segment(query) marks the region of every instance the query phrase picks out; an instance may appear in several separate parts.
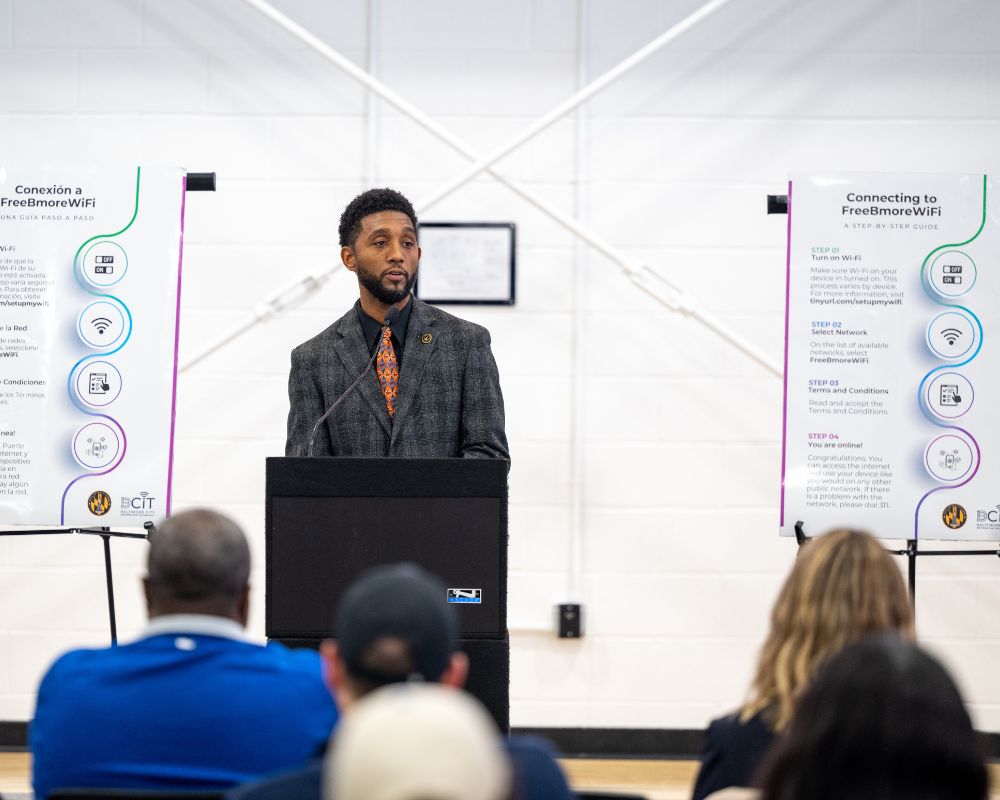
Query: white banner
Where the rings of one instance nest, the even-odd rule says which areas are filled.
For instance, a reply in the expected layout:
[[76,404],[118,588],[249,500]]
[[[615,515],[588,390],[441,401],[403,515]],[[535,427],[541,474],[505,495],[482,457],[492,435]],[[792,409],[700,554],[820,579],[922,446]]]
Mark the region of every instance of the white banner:
[[169,512],[175,390],[185,172],[177,168],[28,168],[0,166],[0,525],[136,526]]
[[782,534],[791,535],[799,519],[811,535],[843,524],[867,529],[882,537],[972,540],[1000,540],[1000,351],[995,340],[1000,324],[1000,210],[994,183],[985,175],[853,175],[793,176],[790,193],[786,329],[785,412],[781,516]]

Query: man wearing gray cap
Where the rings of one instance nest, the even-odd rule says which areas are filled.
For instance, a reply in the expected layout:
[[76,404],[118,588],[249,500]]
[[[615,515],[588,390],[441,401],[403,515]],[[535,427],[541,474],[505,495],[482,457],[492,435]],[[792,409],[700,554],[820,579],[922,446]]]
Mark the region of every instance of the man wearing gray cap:
[[[342,713],[349,715],[357,703],[378,688],[395,684],[430,682],[460,690],[468,674],[468,657],[455,649],[457,626],[452,607],[446,602],[446,588],[438,579],[414,564],[403,564],[371,568],[347,590],[338,609],[335,622],[335,640],[325,640],[321,646],[328,681]],[[573,796],[548,744],[534,738],[516,737],[504,741],[513,767],[514,796],[520,800],[568,800]],[[321,800],[322,762],[317,759],[305,769],[234,790],[226,796],[228,800]]]

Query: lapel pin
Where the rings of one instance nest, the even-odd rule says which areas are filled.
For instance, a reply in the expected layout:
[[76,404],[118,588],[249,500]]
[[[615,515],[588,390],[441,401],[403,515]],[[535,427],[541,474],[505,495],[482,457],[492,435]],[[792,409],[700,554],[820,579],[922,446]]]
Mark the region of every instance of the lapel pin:
[[424,333],[421,337],[421,342],[424,344],[428,344],[432,342],[433,337],[431,333]]

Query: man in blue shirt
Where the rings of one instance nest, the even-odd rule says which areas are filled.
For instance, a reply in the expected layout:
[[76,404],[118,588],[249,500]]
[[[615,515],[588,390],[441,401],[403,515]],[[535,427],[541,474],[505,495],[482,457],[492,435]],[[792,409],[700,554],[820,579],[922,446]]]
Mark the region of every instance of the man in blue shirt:
[[150,623],[141,638],[130,644],[110,648],[73,650],[59,658],[42,680],[30,732],[36,797],[42,800],[58,787],[124,787],[146,789],[221,789],[301,764],[324,749],[338,712],[323,682],[321,663],[316,653],[251,643],[243,636],[248,614],[250,555],[244,532],[231,520],[210,510],[194,510],[172,516],[151,537],[144,588]]
[[[325,640],[320,647],[328,680],[345,717],[373,691],[383,686],[406,682],[433,682],[461,691],[468,674],[468,656],[456,650],[456,621],[443,584],[424,570],[410,563],[372,568],[351,586],[339,604],[335,624],[336,640]],[[512,737],[504,742],[513,773],[514,797],[518,800],[571,800],[573,795],[548,743],[534,737]],[[228,792],[226,800],[322,800],[323,760],[316,759],[306,767]]]

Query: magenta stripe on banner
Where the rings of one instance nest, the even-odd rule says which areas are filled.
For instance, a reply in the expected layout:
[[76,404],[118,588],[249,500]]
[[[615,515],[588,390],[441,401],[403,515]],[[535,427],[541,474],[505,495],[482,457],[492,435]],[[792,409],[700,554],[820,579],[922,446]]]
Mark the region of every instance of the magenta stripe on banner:
[[174,455],[174,440],[176,416],[176,404],[178,365],[180,309],[184,235],[184,224],[186,197],[186,187],[187,179],[186,174],[182,180],[182,197],[180,221],[180,236],[178,266],[176,306],[172,395],[171,405],[170,440],[169,447],[166,506],[165,515],[170,516],[172,497],[172,479]]
[[790,264],[792,201],[792,181],[788,182],[786,257],[786,298],[785,321],[785,340],[783,378],[782,448],[781,467],[781,492],[779,525],[784,527],[785,507],[785,479],[787,443],[786,439],[787,427],[787,390],[789,335]]

